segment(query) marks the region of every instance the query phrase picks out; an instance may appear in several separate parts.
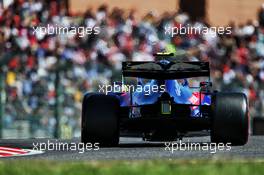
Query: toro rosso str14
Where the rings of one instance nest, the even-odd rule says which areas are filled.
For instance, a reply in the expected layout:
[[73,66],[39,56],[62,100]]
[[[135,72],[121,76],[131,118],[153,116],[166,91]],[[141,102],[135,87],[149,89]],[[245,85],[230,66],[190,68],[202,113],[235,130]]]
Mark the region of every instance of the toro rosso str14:
[[[93,142],[98,142],[102,145],[107,146],[118,146],[120,136],[134,135],[150,141],[172,141],[180,138],[189,132],[196,131],[209,131],[211,138],[211,142],[220,143],[230,143],[233,145],[243,145],[247,143],[248,137],[249,118],[248,113],[248,104],[246,96],[242,93],[222,92],[212,91],[212,82],[210,82],[210,70],[208,62],[179,62],[175,61],[169,56],[163,56],[162,60],[151,62],[123,62],[122,67],[122,80],[121,85],[124,85],[124,79],[127,77],[133,77],[137,80],[136,84],[145,87],[155,87],[155,93],[153,89],[147,94],[143,91],[102,93],[85,93],[82,106],[82,124],[81,139],[83,143]],[[192,87],[193,79],[199,80],[202,76],[207,80],[198,82],[196,87]]]

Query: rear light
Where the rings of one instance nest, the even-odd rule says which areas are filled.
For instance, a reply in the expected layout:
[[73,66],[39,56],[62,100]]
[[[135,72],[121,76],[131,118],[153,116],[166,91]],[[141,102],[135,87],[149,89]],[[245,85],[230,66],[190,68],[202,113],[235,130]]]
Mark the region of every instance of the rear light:
[[161,114],[167,115],[171,114],[171,102],[169,101],[162,101],[161,104]]

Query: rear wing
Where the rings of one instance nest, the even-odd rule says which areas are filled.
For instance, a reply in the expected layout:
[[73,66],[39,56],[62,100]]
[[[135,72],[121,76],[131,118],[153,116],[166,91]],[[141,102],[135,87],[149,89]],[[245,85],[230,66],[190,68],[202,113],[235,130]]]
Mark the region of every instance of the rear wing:
[[163,80],[170,79],[178,79],[196,77],[210,77],[210,73],[209,62],[170,62],[165,60],[162,62],[163,61],[153,62],[123,62],[122,65],[122,72],[124,77],[134,77],[150,79],[159,79]]

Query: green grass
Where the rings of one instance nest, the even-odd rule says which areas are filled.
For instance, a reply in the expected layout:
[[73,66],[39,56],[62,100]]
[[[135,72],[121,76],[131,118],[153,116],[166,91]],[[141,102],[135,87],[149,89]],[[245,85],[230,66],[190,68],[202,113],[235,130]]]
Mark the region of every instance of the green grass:
[[0,175],[47,175],[68,175],[72,174],[77,175],[130,175],[134,174],[139,175],[175,175],[173,174],[182,175],[182,174],[189,175],[236,175],[234,174],[243,175],[264,175],[264,160],[215,160],[209,159],[211,160],[162,160],[128,161],[104,161],[66,162],[26,160],[10,161],[0,161]]

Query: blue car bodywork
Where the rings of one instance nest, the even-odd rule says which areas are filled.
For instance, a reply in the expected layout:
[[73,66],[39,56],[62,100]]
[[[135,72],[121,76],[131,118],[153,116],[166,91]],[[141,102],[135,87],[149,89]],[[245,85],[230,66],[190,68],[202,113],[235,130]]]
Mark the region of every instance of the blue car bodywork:
[[[173,99],[176,104],[180,104],[205,105],[210,105],[211,103],[211,96],[209,95],[201,94],[201,96],[199,92],[192,92],[191,88],[189,87],[188,82],[185,78],[184,83],[180,83],[176,80],[165,80],[165,90]],[[153,104],[158,101],[158,99],[164,92],[152,92],[149,94],[147,94],[143,91],[134,91],[136,92],[126,93],[126,92],[119,95],[120,103],[121,101],[121,106],[136,106]],[[190,106],[191,110],[191,116],[194,117],[199,117],[200,112],[198,106]],[[150,87],[158,85],[157,80],[150,80],[149,82],[142,86],[150,86]],[[141,82],[140,78],[137,82]],[[200,98],[201,100],[201,104],[200,103]]]

